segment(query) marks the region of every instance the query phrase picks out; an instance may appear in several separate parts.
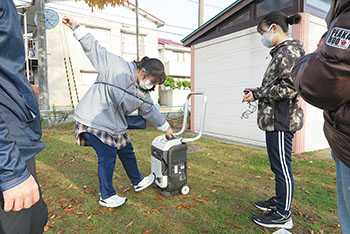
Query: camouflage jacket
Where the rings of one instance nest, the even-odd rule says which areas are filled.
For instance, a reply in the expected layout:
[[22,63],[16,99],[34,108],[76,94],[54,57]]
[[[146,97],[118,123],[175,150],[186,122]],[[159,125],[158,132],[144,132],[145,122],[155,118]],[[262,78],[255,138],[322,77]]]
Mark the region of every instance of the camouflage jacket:
[[293,83],[291,72],[297,59],[305,54],[302,43],[297,40],[286,40],[278,45],[270,51],[272,58],[265,73],[261,86],[253,91],[254,98],[258,101],[258,124],[259,128],[265,131],[289,131],[294,132],[301,129],[303,125],[303,111],[298,101],[298,95]]

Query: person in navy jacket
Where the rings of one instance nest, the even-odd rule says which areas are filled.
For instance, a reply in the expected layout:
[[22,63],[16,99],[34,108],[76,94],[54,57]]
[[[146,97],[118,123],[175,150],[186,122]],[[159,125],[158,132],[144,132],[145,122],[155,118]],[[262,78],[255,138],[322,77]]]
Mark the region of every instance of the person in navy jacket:
[[25,53],[24,49],[23,36],[16,8],[12,0],[1,0],[0,3],[0,233],[9,234],[32,234],[43,233],[47,220],[47,208],[42,198],[40,188],[37,180],[34,157],[45,147],[44,143],[40,141],[42,133],[41,130],[40,115],[36,96],[25,75]]

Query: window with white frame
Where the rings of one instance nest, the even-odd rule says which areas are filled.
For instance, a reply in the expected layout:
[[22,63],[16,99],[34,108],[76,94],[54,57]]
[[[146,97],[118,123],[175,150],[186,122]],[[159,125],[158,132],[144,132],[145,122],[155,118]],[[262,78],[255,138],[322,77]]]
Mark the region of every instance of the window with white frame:
[[[122,53],[131,54],[136,54],[137,52],[137,50],[136,45],[137,47],[136,40],[136,34],[128,33],[124,33],[123,31],[122,36]],[[139,38],[139,51],[140,55],[144,55],[145,53],[145,35],[140,35]]]

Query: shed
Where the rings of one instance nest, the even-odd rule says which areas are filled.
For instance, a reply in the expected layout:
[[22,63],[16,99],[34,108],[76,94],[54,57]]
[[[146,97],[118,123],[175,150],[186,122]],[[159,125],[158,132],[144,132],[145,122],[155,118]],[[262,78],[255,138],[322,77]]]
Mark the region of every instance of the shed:
[[[256,112],[247,119],[241,119],[241,113],[248,108],[247,104],[241,102],[244,88],[260,86],[264,72],[271,58],[268,49],[262,46],[260,36],[255,28],[260,20],[271,11],[280,10],[288,14],[300,13],[303,17],[300,24],[291,26],[289,32],[292,38],[301,40],[304,44],[306,53],[314,51],[318,42],[322,35],[327,29],[324,19],[330,6],[330,0],[237,0],[218,14],[182,40],[185,46],[191,47],[191,81],[193,90],[206,92],[208,96],[208,102],[204,134],[211,137],[259,146],[265,146],[265,133],[257,128]],[[322,111],[300,100],[305,116],[305,124],[302,130],[297,132],[294,139],[293,149],[294,153],[317,150],[329,147],[323,133],[323,118]],[[201,117],[201,98],[195,98],[192,104],[191,117],[191,131],[198,131]]]

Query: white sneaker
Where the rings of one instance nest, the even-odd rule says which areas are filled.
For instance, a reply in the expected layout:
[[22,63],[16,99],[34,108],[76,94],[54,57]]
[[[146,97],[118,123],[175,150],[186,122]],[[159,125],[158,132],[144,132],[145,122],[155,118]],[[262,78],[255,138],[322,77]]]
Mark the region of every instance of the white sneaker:
[[155,177],[155,176],[153,173],[151,174],[150,175],[146,177],[142,180],[136,185],[134,185],[134,188],[135,192],[139,192],[145,189],[152,184],[153,184]]
[[128,198],[117,196],[119,195],[114,195],[105,199],[102,199],[100,196],[99,204],[102,206],[114,208],[121,206],[126,203],[127,199]]

